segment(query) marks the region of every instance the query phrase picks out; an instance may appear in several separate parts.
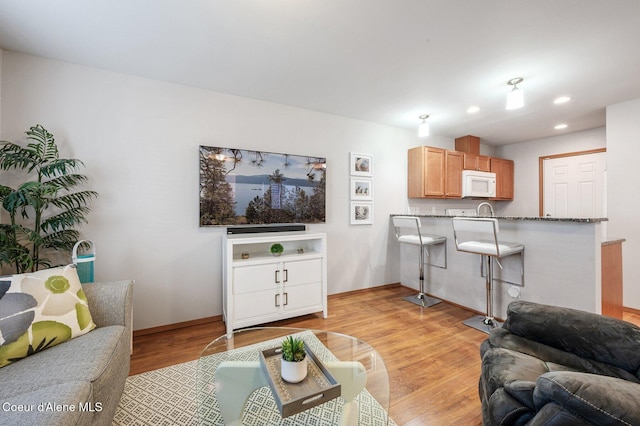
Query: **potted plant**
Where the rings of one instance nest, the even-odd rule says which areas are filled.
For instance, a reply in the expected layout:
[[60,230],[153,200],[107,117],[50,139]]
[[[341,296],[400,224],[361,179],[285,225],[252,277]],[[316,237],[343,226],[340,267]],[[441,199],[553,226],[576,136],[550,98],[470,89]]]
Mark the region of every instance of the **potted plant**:
[[272,254],[275,256],[280,256],[284,250],[284,247],[279,243],[275,243],[271,245],[270,250],[271,254]]
[[81,234],[75,228],[87,222],[86,217],[90,210],[88,203],[99,195],[94,191],[82,189],[88,178],[77,171],[84,165],[79,159],[61,159],[53,135],[39,124],[30,128],[26,133],[28,142],[26,147],[6,141],[0,141],[0,171],[9,171],[13,169],[26,175],[24,182],[16,187],[4,186],[4,177],[0,189],[0,206],[6,213],[7,222],[0,223],[0,267],[6,264],[14,267],[16,273],[22,273],[52,266],[53,262],[48,256],[56,256],[57,251],[70,252]]
[[306,355],[304,341],[297,337],[289,336],[283,340],[281,347],[282,351],[281,368],[281,376],[283,380],[292,383],[297,383],[303,381],[307,374],[307,368]]

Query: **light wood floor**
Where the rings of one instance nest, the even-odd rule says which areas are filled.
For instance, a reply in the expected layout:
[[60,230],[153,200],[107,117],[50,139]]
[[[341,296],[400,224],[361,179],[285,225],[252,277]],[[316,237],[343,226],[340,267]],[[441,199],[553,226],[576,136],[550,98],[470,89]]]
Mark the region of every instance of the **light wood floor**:
[[[398,425],[481,425],[480,403],[477,390],[480,371],[479,345],[488,335],[463,325],[462,321],[475,314],[469,311],[444,302],[425,309],[402,300],[403,296],[412,295],[416,291],[397,285],[393,285],[329,297],[329,318],[323,319],[320,313],[269,324],[274,325],[328,330],[355,336],[373,346],[381,355],[388,371],[391,396],[390,415]],[[209,342],[225,333],[224,322],[217,321],[210,323],[135,337],[130,374],[135,374],[199,358],[201,351]],[[625,312],[625,319],[640,326],[640,312]]]

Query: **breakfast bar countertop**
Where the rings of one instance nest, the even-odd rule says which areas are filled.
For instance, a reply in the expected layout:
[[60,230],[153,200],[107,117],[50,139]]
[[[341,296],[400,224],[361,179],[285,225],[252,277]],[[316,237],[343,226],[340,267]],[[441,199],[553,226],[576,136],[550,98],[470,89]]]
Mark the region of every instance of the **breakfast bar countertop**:
[[[600,314],[603,300],[602,281],[602,249],[621,245],[624,240],[619,234],[614,238],[607,236],[608,218],[575,218],[504,216],[498,214],[494,217],[499,221],[500,240],[521,243],[525,248],[523,257],[517,256],[504,257],[501,261],[502,268],[495,268],[494,311],[497,318],[506,318],[508,304],[516,298],[544,304],[555,304]],[[454,211],[419,212],[399,215],[416,216],[420,218],[423,233],[446,237],[446,242],[443,246],[430,249],[430,262],[436,265],[444,264],[445,255],[448,268],[427,268],[428,282],[426,292],[431,296],[457,304],[478,312],[484,312],[486,307],[486,283],[479,267],[479,256],[474,256],[456,249],[452,223],[452,217],[477,218],[475,209],[470,208]],[[400,247],[400,282],[407,287],[418,288],[415,260],[417,255],[411,247]]]
[[[494,216],[495,219],[514,221],[518,220],[531,221],[560,222],[590,223],[595,223],[608,221],[608,218],[569,218],[547,217],[540,217],[536,216],[532,217],[518,216]],[[415,216],[425,218],[439,218],[456,217],[451,215],[427,214],[391,214],[391,216]]]

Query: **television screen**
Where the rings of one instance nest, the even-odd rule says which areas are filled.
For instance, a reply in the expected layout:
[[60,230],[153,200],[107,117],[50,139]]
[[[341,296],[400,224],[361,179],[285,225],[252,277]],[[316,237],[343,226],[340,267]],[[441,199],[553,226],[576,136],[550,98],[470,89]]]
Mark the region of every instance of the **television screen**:
[[247,224],[295,223],[324,223],[325,217],[326,159],[321,157],[286,154],[218,147],[199,146],[200,185],[200,226],[221,226]]

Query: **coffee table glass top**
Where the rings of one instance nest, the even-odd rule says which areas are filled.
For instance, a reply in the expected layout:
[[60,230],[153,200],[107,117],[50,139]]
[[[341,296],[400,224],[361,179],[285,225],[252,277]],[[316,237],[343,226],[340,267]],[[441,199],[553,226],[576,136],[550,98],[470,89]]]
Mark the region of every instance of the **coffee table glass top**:
[[[198,362],[197,375],[198,417],[200,425],[286,425],[313,424],[320,425],[351,424],[385,426],[389,424],[388,414],[389,404],[389,380],[383,360],[376,350],[358,338],[330,331],[280,327],[259,327],[238,330],[231,334],[222,336],[213,341],[204,349]],[[342,388],[342,396],[290,416],[282,418],[268,383],[264,369],[260,366],[260,355],[262,351],[279,347],[283,339],[290,335],[298,335],[302,337],[306,345],[333,375]],[[364,387],[354,387],[353,378],[360,375]]]

